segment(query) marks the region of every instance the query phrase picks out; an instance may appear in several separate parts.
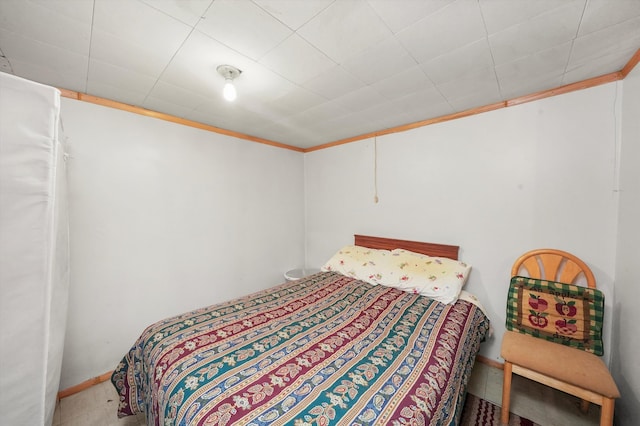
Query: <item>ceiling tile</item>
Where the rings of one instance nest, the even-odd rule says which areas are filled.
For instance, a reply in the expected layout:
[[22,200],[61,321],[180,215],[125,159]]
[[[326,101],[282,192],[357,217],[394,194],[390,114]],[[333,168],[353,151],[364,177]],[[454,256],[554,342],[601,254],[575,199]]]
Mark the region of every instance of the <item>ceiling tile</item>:
[[280,97],[269,102],[268,106],[280,115],[294,114],[303,111],[327,101],[325,98],[304,88],[296,86],[290,91]]
[[419,66],[415,66],[372,85],[379,93],[388,99],[397,99],[418,91],[433,88],[433,84],[427,77]]
[[368,2],[375,11],[394,33],[396,33],[410,25],[446,6],[455,0],[431,0],[427,1],[421,0],[404,0],[400,7],[397,0],[368,0]]
[[478,86],[477,90],[469,91],[461,96],[459,97],[447,99],[449,103],[456,112],[467,111],[476,108],[500,102],[504,100],[495,84],[489,84],[485,86]]
[[493,67],[493,60],[486,37],[479,40],[440,56],[430,61],[421,64],[421,69],[425,71],[430,80],[435,84],[441,84],[448,81],[464,78],[465,76],[472,75],[479,69],[483,69],[489,67]]
[[177,117],[181,118],[185,118],[189,117],[193,109],[191,108],[187,108],[177,103],[172,101],[168,101],[158,98],[151,96],[147,96],[143,102],[142,107],[152,111],[161,112]]
[[141,1],[149,6],[159,10],[192,27],[198,23],[214,0],[140,0]]
[[347,93],[342,96],[336,98],[335,102],[350,111],[358,111],[367,109],[370,107],[382,103],[387,100],[375,90],[368,85],[357,90]]
[[253,136],[258,136],[255,131],[257,129],[265,126],[272,122],[270,118],[265,116],[258,111],[253,111],[249,109],[244,109],[239,113],[230,118],[226,119],[224,123],[222,123],[222,127],[225,127],[227,122],[233,123],[237,123],[237,128],[244,133]]
[[124,89],[123,88],[98,81],[89,81],[87,84],[87,90],[99,97],[105,98],[130,105],[141,107],[147,94]]
[[542,75],[547,75],[560,76],[564,73],[568,60],[572,44],[570,41],[559,46],[521,58],[515,61],[509,62],[495,67],[495,72],[501,87],[503,87],[509,92],[513,92],[513,87],[521,85],[523,81],[535,79]]
[[425,120],[436,117],[444,116],[455,112],[451,105],[445,100],[435,88],[433,88],[409,96],[393,102],[389,107],[405,112],[397,118],[402,124],[407,124]]
[[462,78],[456,79],[436,86],[439,92],[450,102],[454,100],[468,97],[470,93],[476,92],[480,92],[486,95],[492,102],[489,103],[495,102],[497,96],[499,99],[499,90],[495,72],[493,67],[487,67],[479,69],[474,69],[474,72]]
[[561,74],[552,73],[550,74],[538,75],[532,78],[524,80],[519,79],[515,80],[502,80],[500,83],[500,88],[503,99],[508,100],[535,93],[549,89],[549,84],[551,84],[553,88],[560,87],[563,83]]
[[351,56],[360,52],[389,37],[391,33],[372,9],[364,0],[352,0],[348,1],[336,1],[299,29],[298,33],[336,62],[341,63]]
[[143,45],[129,44],[120,39],[114,35],[96,28],[93,32],[92,37],[92,49],[91,57],[104,63],[108,63],[129,68],[133,71],[151,76],[159,76],[170,60],[174,53],[163,48],[156,50],[149,49]]
[[[265,66],[253,61],[249,60],[244,62],[241,61],[237,63],[243,73],[234,82],[237,88],[239,96],[241,94],[251,97],[254,102],[267,103],[279,98],[290,92],[298,87],[296,84]],[[225,81],[219,79],[220,88]],[[235,66],[236,63],[232,62]]]
[[567,6],[573,3],[573,7],[584,8],[586,0],[546,0],[524,1],[502,0],[480,0],[479,2],[487,31],[489,35],[502,31],[515,25],[530,21],[540,15],[547,15],[557,8]]
[[332,122],[333,125],[339,125],[341,129],[345,130],[348,135],[345,136],[362,134],[368,132],[376,131],[392,127],[399,124],[406,124],[406,121],[398,122],[398,117],[407,113],[396,108],[391,108],[386,104],[378,104],[364,110],[352,113]]
[[301,147],[309,147],[321,143],[316,137],[318,135],[304,129],[300,129],[280,123],[270,123],[269,125],[259,129],[260,133],[265,139],[269,140]]
[[[423,113],[423,117],[425,118],[429,116],[429,112],[432,105],[448,104],[446,100],[442,95],[435,87],[434,87],[414,92],[401,98],[395,99],[391,102],[392,107],[408,112],[411,111],[417,111]],[[447,110],[451,111],[450,106]]]
[[229,121],[229,125],[225,124],[231,119],[238,116],[242,109],[235,103],[236,102],[224,104],[224,99],[219,99],[211,98],[210,100],[199,105],[190,112],[190,117],[199,122],[231,130],[236,130]]
[[249,1],[223,0],[215,0],[197,26],[199,30],[229,47],[255,60],[260,59],[264,54],[272,49],[292,34],[292,30],[276,19],[254,3]]
[[457,1],[418,21],[399,33],[397,37],[418,62],[422,63],[427,62],[437,57],[469,44],[486,36],[481,14],[477,2]]
[[296,30],[315,16],[329,5],[336,0],[308,0],[302,1],[280,0],[255,0],[253,1],[270,14],[293,30]]
[[123,91],[130,91],[142,94],[146,96],[154,85],[157,79],[138,73],[129,69],[91,59],[89,63],[88,82],[88,87],[98,83],[109,86],[116,87]]
[[[224,85],[224,79],[216,71],[217,66],[225,64],[231,64],[243,70],[253,61],[205,35],[195,30],[184,43],[163,72],[160,80],[191,91],[199,93],[203,96],[219,96]],[[241,75],[238,79],[237,84],[246,79],[246,75]]]
[[90,43],[91,25],[93,9],[91,2],[76,2],[49,0],[32,1],[18,0],[0,0],[0,28],[27,38],[61,48],[81,55],[88,56]]
[[637,49],[634,47],[624,51],[616,51],[593,58],[589,61],[584,61],[578,64],[574,63],[570,63],[563,77],[562,84],[568,84],[607,74],[621,70],[627,63],[632,56],[636,53]]
[[167,102],[171,102],[180,107],[191,110],[208,101],[210,99],[198,92],[190,91],[178,86],[169,83],[165,81],[157,81],[153,88],[149,93],[147,98],[153,98],[158,101]]
[[94,27],[119,39],[123,39],[130,43],[155,50],[161,46],[166,46],[169,51],[175,51],[182,43],[192,29],[190,26],[156,9],[138,1],[122,0],[95,0]]
[[491,47],[495,64],[499,65],[552,47],[570,41],[575,37],[583,10],[582,2],[570,2],[565,6],[557,8],[499,32],[489,35],[489,43]]
[[[297,84],[301,84],[326,71],[334,67],[335,63],[322,53],[302,38],[295,33],[277,47],[264,56],[259,62],[275,72]],[[304,61],[298,60],[305,57]]]
[[349,111],[335,102],[325,102],[292,116],[291,117],[292,122],[302,126],[310,126],[316,123],[320,123],[326,121],[331,120],[349,113]]
[[599,61],[599,58],[614,52],[625,52],[629,50],[640,46],[640,16],[638,16],[623,22],[577,38],[574,43],[569,64],[569,69],[575,68],[583,64],[594,60]]
[[615,7],[612,7],[612,0],[589,0],[586,7],[579,30],[578,36],[582,36],[594,32],[616,25],[640,16],[640,1],[634,0],[615,0]]
[[3,48],[3,52],[10,60],[10,64],[14,74],[38,82],[60,88],[82,92],[87,92],[86,82],[88,66],[88,57],[50,45],[10,32],[0,29],[0,38]]
[[[621,70],[640,47],[640,0],[0,0],[0,70],[46,84],[136,105],[237,132],[304,147],[410,123],[421,122],[453,112],[550,89]],[[215,69],[226,63],[243,71],[234,81],[239,99],[231,103],[222,99],[223,78]]]
[[381,42],[344,61],[342,66],[349,71],[360,80],[368,84],[372,84],[391,76],[396,75],[409,68],[414,67],[417,63],[398,41],[395,37],[389,37]]
[[356,78],[340,66],[336,65],[323,73],[304,83],[303,87],[328,99],[337,98],[347,93],[364,87],[364,83]]
[[456,112],[465,111],[474,108],[495,103],[503,100],[493,67],[487,67],[483,69],[475,69],[473,75],[468,75],[462,78],[446,82],[437,86],[438,89]]
[[[189,26],[157,10],[139,2],[116,0],[96,0],[94,26],[92,37],[91,57],[103,62],[129,68],[134,71],[152,76],[158,76],[165,67],[191,31]],[[118,7],[111,7],[117,2]]]
[[263,127],[272,121],[263,117],[258,113],[244,108],[241,104],[236,102],[230,103],[223,100],[212,99],[211,101],[200,105],[192,111],[193,116],[197,117],[198,121],[206,123],[218,127],[242,133],[249,135],[256,136],[255,129]]
[[318,133],[310,130],[284,126],[280,127],[275,127],[278,123],[272,124],[274,127],[266,127],[258,129],[257,130],[264,139],[292,146],[304,149],[321,144],[323,142]]

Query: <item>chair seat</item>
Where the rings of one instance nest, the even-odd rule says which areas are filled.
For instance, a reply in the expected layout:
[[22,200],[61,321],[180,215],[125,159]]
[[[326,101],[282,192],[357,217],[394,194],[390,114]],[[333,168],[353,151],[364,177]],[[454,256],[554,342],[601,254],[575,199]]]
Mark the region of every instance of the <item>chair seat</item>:
[[[600,357],[584,351],[512,331],[505,331],[502,343],[501,356],[507,361],[512,363],[604,396],[610,398],[620,398],[620,393],[608,369]],[[536,357],[531,354],[540,354]]]

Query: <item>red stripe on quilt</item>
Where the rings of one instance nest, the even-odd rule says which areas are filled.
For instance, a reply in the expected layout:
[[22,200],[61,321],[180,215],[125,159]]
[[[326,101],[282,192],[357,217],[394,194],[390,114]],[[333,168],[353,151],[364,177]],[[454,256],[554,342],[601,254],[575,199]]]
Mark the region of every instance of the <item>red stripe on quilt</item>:
[[[216,424],[221,417],[228,417],[229,424],[236,422],[246,414],[237,409],[233,414],[228,408],[238,404],[238,395],[242,397],[261,394],[260,399],[254,399],[251,410],[258,410],[259,406],[278,396],[280,392],[287,391],[287,383],[299,376],[304,376],[317,365],[324,361],[342,347],[369,333],[370,327],[375,324],[375,320],[383,314],[385,309],[391,305],[393,300],[403,295],[394,290],[386,287],[386,291],[380,294],[369,303],[370,307],[362,311],[358,316],[315,343],[299,355],[296,359],[296,363],[277,364],[272,368],[264,371],[250,383],[243,384],[241,388],[233,390],[233,395],[211,404],[206,405],[201,412],[209,414],[206,418],[198,419],[198,425]],[[261,382],[264,377],[269,377],[269,382]],[[269,395],[258,391],[269,390]],[[292,360],[289,355],[286,360]]]

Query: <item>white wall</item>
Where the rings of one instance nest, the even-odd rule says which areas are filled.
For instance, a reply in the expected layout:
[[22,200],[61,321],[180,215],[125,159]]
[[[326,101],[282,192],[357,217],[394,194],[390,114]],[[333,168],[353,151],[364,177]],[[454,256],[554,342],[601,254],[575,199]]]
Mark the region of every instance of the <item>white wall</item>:
[[554,247],[574,253],[589,264],[606,296],[605,351],[609,346],[615,264],[617,209],[617,144],[615,111],[619,101],[616,92],[617,82],[470,117],[380,137],[377,141],[379,204],[374,204],[374,140],[365,140],[305,154],[305,175],[307,264],[320,266],[341,246],[352,242],[354,233],[461,245],[461,258],[474,266],[467,287],[481,299],[488,311],[496,333],[480,350],[483,355],[501,362],[499,355],[501,337],[504,331],[506,297],[512,263],[521,254],[533,248]]
[[[609,357],[611,334],[612,312],[638,292],[617,284],[614,303],[613,278],[638,257],[632,242],[637,241],[637,198],[628,198],[620,215],[621,234],[635,230],[626,243],[621,237],[620,252],[629,260],[616,264],[618,151],[616,126],[622,101],[617,89],[619,82],[475,116],[377,138],[379,203],[374,203],[374,140],[367,140],[305,154],[275,148],[86,103],[63,99],[62,116],[72,156],[69,163],[72,269],[69,316],[61,390],[112,369],[146,325],[161,318],[240,295],[281,282],[283,270],[302,265],[307,250],[307,266],[319,266],[342,245],[351,243],[353,233],[358,233],[461,245],[461,257],[474,266],[467,288],[478,295],[488,309],[497,335],[483,346],[482,355],[498,360],[510,266],[521,252],[546,245],[574,252],[590,265],[607,297],[605,347]],[[625,142],[633,138],[637,128],[627,125],[638,112],[637,103],[629,106],[626,99],[638,95],[637,71],[624,81]],[[625,165],[621,187],[638,184],[638,173],[630,164],[637,163],[637,146],[624,145]],[[638,348],[613,337],[620,346],[618,369],[625,372]],[[638,377],[624,385],[636,390],[633,403],[637,410]],[[627,317],[622,336],[631,333],[635,317]]]
[[146,326],[165,317],[225,300],[283,282],[283,271],[304,264],[303,155],[297,152],[276,148],[79,101],[62,99],[62,118],[71,157],[68,163],[70,195],[71,257],[72,266],[67,335],[60,388],[64,389],[113,369]]
[[621,393],[621,398],[616,404],[616,421],[618,425],[636,425],[640,416],[640,371],[638,357],[640,350],[640,339],[638,339],[638,324],[640,324],[640,312],[637,308],[637,302],[640,298],[640,287],[636,270],[640,256],[640,225],[638,221],[640,217],[640,160],[640,67],[636,66],[635,70],[623,80],[621,169],[620,174],[620,207],[616,271],[614,321],[614,344],[612,350],[612,371]]

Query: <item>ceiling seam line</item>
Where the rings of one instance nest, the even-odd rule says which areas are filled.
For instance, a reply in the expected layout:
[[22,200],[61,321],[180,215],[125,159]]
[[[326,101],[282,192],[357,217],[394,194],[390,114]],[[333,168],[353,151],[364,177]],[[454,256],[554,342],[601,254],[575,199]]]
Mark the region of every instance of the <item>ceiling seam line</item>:
[[502,88],[499,80],[497,74],[496,67],[496,63],[492,48],[489,39],[489,34],[486,23],[485,17],[479,0],[478,1],[478,5],[485,33],[485,38],[493,66],[493,74],[497,86],[500,99],[504,100],[504,96],[502,92]]
[[567,59],[563,69],[561,84],[566,82],[565,77],[570,62],[574,51],[574,46],[580,32],[580,28],[581,28],[586,11],[587,5],[590,0],[585,0],[583,8],[576,31],[574,37],[571,41],[571,45]]
[[95,0],[93,0],[92,11],[90,30],[89,39],[88,53],[87,60],[87,71],[85,80],[85,84],[84,91],[88,93],[88,86],[90,70],[93,35],[94,24],[95,20],[95,6],[96,8]]

